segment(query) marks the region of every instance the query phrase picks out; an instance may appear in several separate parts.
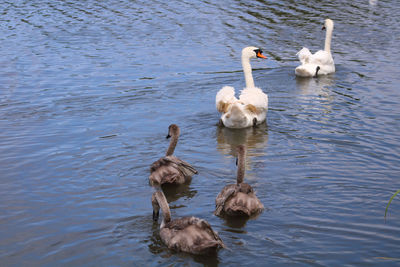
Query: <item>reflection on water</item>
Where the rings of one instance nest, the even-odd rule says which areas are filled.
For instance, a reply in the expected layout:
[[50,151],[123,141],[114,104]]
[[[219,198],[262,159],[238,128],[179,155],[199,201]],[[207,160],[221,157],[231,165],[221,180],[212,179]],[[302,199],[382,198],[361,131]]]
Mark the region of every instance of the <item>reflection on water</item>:
[[374,6],[378,4],[378,0],[369,0],[369,4],[372,6]]
[[[241,217],[239,216],[237,217],[228,217],[222,218],[224,221],[224,226],[225,224],[228,228],[229,227],[227,231],[230,231],[229,228],[233,228],[236,229],[232,231],[237,232],[238,230],[239,229],[245,227],[246,223],[248,222],[249,218],[245,217]],[[242,231],[241,233],[243,233]]]
[[247,148],[245,164],[246,171],[252,169],[252,158],[266,155],[266,149],[268,141],[268,128],[266,122],[255,127],[250,127],[243,129],[232,129],[225,127],[217,126],[217,148],[220,153],[224,155],[230,155],[237,158],[237,145],[245,145]]
[[330,88],[335,85],[335,74],[330,74],[332,75],[320,75],[319,77],[315,78],[309,78],[297,77],[296,75],[296,87],[300,94],[305,95],[315,96],[319,96],[329,101],[333,99],[330,92]]
[[230,231],[244,233],[245,233],[243,229],[239,229],[245,227],[247,222],[250,220],[257,220],[257,218],[259,218],[261,214],[258,214],[251,217],[241,216],[230,216],[224,215],[226,216],[221,217],[221,220],[224,220],[224,225],[228,227],[230,227],[225,230]]
[[[332,92],[332,88],[335,84],[335,73],[330,75],[322,75],[316,78],[310,78],[296,77],[296,88],[299,95],[299,101],[298,105],[302,110],[307,111],[313,110],[313,112],[320,112],[326,114],[331,112],[333,107],[332,104],[334,100],[335,96]],[[299,117],[303,117],[303,112],[299,112],[298,115]],[[326,120],[326,117],[318,117],[318,121],[319,119]],[[308,118],[311,120],[314,118]]]
[[162,185],[162,189],[165,195],[168,202],[169,203],[170,203],[174,202],[183,197],[188,200],[189,200],[195,196],[197,192],[198,191],[190,187],[190,181],[185,182],[187,183],[176,185],[164,184]]
[[268,128],[266,122],[255,127],[251,127],[243,129],[232,129],[224,127],[218,126],[217,129],[217,149],[224,155],[230,155],[236,157],[237,154],[236,151],[238,145],[245,145],[247,148],[247,157],[260,156],[266,155],[262,152],[266,149],[268,141]]

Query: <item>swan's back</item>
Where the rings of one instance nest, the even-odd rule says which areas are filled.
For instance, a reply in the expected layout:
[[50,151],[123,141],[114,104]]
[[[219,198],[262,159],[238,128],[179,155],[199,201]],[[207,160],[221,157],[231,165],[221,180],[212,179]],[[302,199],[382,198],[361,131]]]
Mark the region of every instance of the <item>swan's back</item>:
[[161,158],[152,164],[150,168],[150,173],[149,180],[151,185],[160,185],[168,183],[171,184],[181,184],[186,182],[192,175],[197,174],[197,170],[187,162],[183,161],[178,158],[174,156],[166,156]]
[[316,71],[318,66],[319,67],[318,71],[318,75],[322,74],[323,75],[329,74],[335,72],[335,68],[334,61],[332,57],[331,53],[328,52],[323,50],[319,50],[314,54],[309,57],[306,62],[296,68],[295,71],[296,75],[303,77],[311,77],[316,76]]
[[245,216],[249,217],[261,213],[264,207],[260,200],[256,196],[253,191],[250,185],[246,183],[242,183],[238,185],[234,184],[225,186],[216,199],[216,207],[215,214],[219,216],[227,215],[230,216]]
[[334,65],[334,62],[331,53],[323,50],[319,50],[314,54],[312,56],[312,63],[319,65],[320,67],[326,65]]
[[268,95],[263,92],[260,88],[256,87],[251,87],[253,88],[246,88],[241,91],[241,94],[239,100],[243,102],[246,105],[251,105],[255,107],[257,113],[261,113],[267,111],[268,109]]
[[310,64],[314,64],[320,66],[320,67],[324,65],[333,65],[334,63],[331,53],[323,50],[320,50],[313,54],[307,48],[303,47],[297,54],[300,61],[303,65]]
[[177,219],[165,224],[160,231],[161,240],[171,249],[196,254],[201,254],[216,250],[216,249],[225,247],[221,239],[216,232],[215,233],[207,221],[194,217],[185,217],[183,218]]
[[251,126],[254,126],[254,118],[256,123],[257,124],[261,123],[266,120],[266,115],[268,108],[268,95],[263,92],[260,88],[255,87],[242,89],[239,100],[236,98],[234,88],[229,86],[225,86],[217,93],[216,100],[216,106],[218,111],[222,113],[221,119],[224,125],[224,126],[232,128],[243,128]]

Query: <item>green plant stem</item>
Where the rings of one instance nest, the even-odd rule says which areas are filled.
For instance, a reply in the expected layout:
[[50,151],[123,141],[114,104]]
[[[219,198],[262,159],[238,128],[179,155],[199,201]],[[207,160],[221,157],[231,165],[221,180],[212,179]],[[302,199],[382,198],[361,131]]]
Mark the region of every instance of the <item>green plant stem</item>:
[[400,189],[396,191],[391,197],[387,205],[385,210],[385,214],[384,217],[386,221],[386,217],[388,209],[392,201],[397,194],[400,193]]

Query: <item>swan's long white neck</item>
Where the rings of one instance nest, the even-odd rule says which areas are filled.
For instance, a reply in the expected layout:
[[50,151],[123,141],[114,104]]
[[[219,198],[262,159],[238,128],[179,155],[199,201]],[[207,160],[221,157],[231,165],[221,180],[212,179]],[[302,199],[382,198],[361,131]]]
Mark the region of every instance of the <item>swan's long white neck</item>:
[[253,78],[252,73],[252,69],[250,63],[250,59],[248,56],[244,55],[242,55],[242,65],[245,78],[246,86],[246,88],[251,88],[255,87]]
[[331,41],[332,37],[333,27],[328,27],[327,26],[326,31],[325,45],[324,49],[326,52],[331,53]]

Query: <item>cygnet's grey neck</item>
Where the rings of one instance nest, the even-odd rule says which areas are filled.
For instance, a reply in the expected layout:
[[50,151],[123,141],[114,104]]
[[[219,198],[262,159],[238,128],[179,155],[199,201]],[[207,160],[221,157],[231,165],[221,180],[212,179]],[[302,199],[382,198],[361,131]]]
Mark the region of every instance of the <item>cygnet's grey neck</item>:
[[[168,203],[162,191],[158,191],[154,193],[155,201],[157,202],[158,206],[159,207],[160,207],[163,214],[163,220],[161,226],[162,228],[166,222],[167,223],[171,221],[171,217],[170,210]],[[153,208],[154,210],[154,206],[153,204]],[[156,211],[157,213],[159,212],[157,211]]]
[[245,151],[243,147],[238,149],[237,167],[237,183],[238,185],[244,181],[245,167]]
[[178,141],[178,135],[175,135],[175,134],[171,136],[171,138],[169,146],[166,153],[166,156],[169,156],[173,154]]

